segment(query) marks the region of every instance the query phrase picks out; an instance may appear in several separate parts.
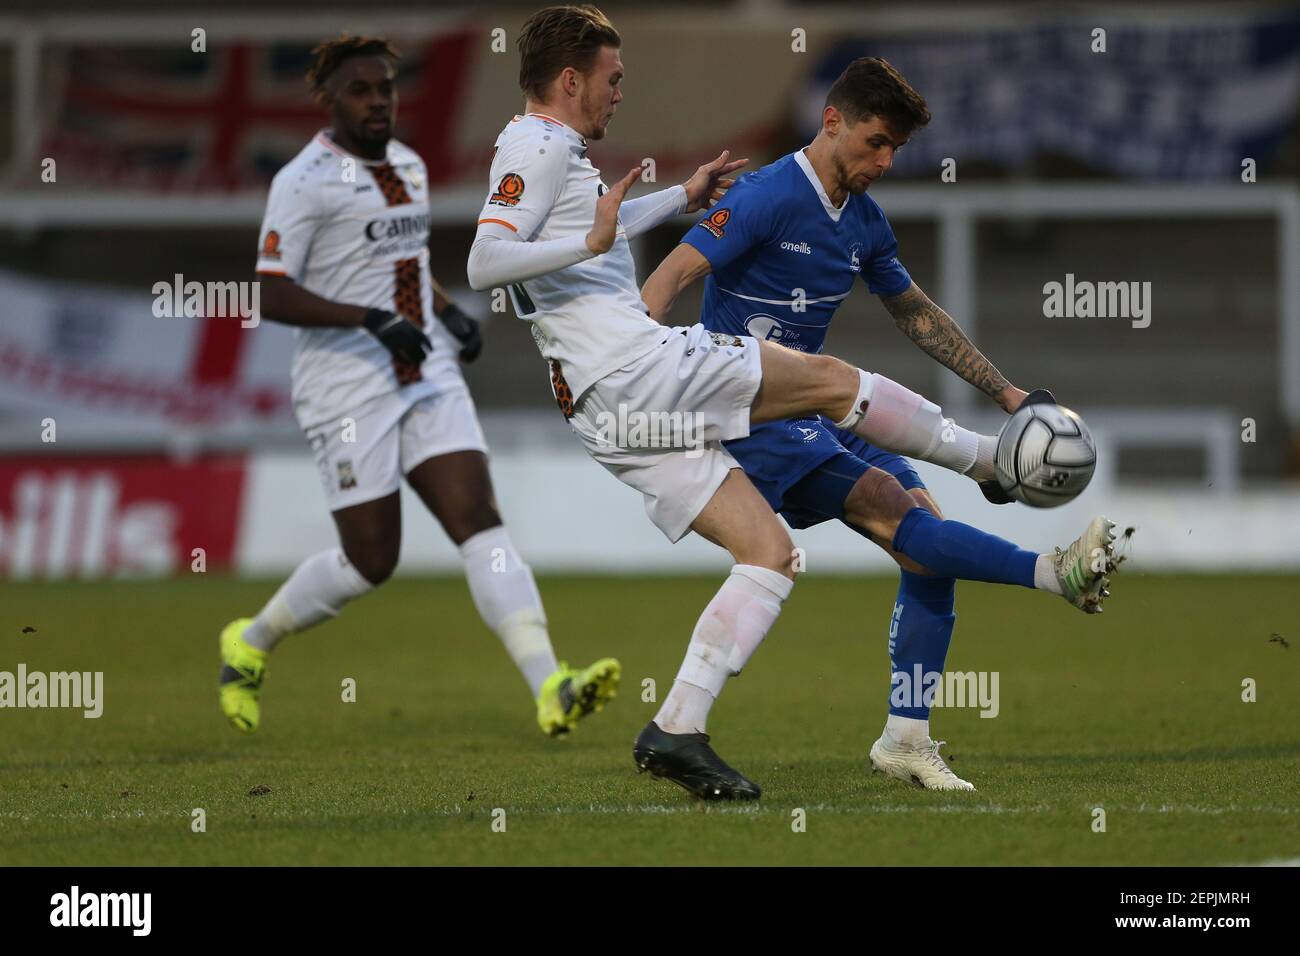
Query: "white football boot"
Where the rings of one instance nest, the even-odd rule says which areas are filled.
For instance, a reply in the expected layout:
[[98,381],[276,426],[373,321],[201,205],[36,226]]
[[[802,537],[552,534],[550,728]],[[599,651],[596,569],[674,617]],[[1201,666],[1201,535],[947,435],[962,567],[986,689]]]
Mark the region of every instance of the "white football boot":
[[1095,517],[1081,536],[1064,550],[1057,549],[1054,558],[1054,570],[1064,598],[1074,606],[1090,614],[1103,612],[1103,600],[1109,595],[1110,575],[1116,566],[1114,551],[1115,524],[1102,516]]
[[936,741],[928,737],[923,745],[917,746],[896,743],[883,734],[871,747],[870,756],[873,772],[882,772],[927,790],[952,790],[975,791],[974,785],[956,775],[947,765],[938,752],[944,741]]

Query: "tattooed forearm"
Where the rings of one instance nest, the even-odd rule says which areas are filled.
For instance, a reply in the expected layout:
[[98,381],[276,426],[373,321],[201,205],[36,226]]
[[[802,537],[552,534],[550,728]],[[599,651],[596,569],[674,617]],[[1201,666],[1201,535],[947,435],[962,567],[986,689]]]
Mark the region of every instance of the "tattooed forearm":
[[896,325],[924,351],[990,397],[996,398],[1009,384],[1005,377],[992,365],[944,310],[934,304],[917,285],[912,284],[904,293],[881,300],[894,319]]

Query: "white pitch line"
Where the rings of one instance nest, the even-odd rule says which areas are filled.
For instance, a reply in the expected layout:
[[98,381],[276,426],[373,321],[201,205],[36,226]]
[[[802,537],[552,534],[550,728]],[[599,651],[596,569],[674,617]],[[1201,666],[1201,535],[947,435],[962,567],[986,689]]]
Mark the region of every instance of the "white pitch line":
[[[1066,814],[1088,814],[1098,805],[1111,814],[1170,814],[1219,815],[1230,813],[1289,815],[1300,813],[1300,807],[1179,805],[1171,804],[1129,806],[1108,804],[1003,806],[998,804],[840,805],[815,804],[802,806],[742,805],[691,803],[669,805],[590,804],[539,809],[506,807],[512,814],[522,816],[610,815],[637,815],[656,816],[689,814],[758,815],[787,816],[792,809],[803,809],[807,814],[854,815],[924,814],[953,815],[1018,815],[1054,812]],[[190,809],[151,811],[140,809],[97,813],[87,810],[55,813],[0,811],[0,820],[98,820],[191,817]],[[396,815],[457,817],[479,812],[490,813],[495,807],[490,800],[473,807],[461,806],[426,808],[399,808]],[[346,813],[333,814],[272,808],[269,801],[247,804],[247,812],[255,810],[259,819],[299,819],[328,816],[348,817]],[[246,808],[226,809],[219,811],[239,816]],[[1284,860],[1275,865],[1297,865],[1292,861]],[[364,810],[353,815],[366,816]]]

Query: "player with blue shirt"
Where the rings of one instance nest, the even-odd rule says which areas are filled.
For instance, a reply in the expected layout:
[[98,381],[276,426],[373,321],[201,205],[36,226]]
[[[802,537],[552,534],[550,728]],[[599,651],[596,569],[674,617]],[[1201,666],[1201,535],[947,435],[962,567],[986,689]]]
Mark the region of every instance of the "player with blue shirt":
[[[662,322],[681,289],[706,275],[702,321],[709,330],[766,340],[805,353],[821,353],[833,314],[861,277],[916,345],[1012,412],[1026,401],[1055,401],[1044,389],[1029,394],[1011,385],[966,337],[957,325],[917,287],[897,257],[897,242],[883,211],[865,190],[890,167],[895,151],[931,117],[923,99],[892,66],[879,58],[861,58],[849,66],[828,92],[821,130],[810,145],[741,178],[707,216],[697,222],[646,282],[641,294],[654,319]],[[1110,555],[1114,524],[1099,516],[1067,550],[1040,556],[965,524],[945,520],[907,458],[884,451],[819,416],[755,424],[748,436],[725,444],[768,503],[795,529],[836,518],[880,544],[901,566],[901,587],[890,619],[891,697],[886,727],[869,754],[875,769],[931,789],[975,789],[948,769],[928,731],[929,706],[904,692],[917,674],[942,673],[953,627],[956,578],[1020,585],[1056,592],[1087,613],[1100,612],[1110,580],[1102,575],[1080,589],[1067,572],[1067,554]],[[942,439],[972,444],[961,451],[973,465],[993,451],[973,433],[949,428]],[[994,503],[1008,502],[995,480],[979,484]]]

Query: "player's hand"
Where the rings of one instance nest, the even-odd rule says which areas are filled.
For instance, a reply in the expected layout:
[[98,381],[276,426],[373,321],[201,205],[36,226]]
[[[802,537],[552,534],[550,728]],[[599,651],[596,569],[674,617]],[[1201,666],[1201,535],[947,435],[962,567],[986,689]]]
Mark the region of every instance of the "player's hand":
[[723,198],[724,193],[736,182],[731,178],[726,178],[728,174],[744,166],[749,162],[748,158],[728,162],[729,150],[724,150],[715,160],[698,168],[695,174],[683,184],[688,197],[687,214],[707,208]]
[[1028,393],[1009,384],[994,398],[998,404],[1009,414],[1013,414],[1022,404]]
[[643,169],[640,165],[633,168],[617,183],[608,189],[605,194],[598,198],[593,226],[585,238],[587,246],[595,255],[600,255],[612,249],[617,233],[619,208],[629,188],[641,176]]
[[404,317],[381,309],[371,309],[366,314],[361,324],[378,339],[396,359],[419,367],[433,347],[433,343],[421,329]]
[[482,340],[480,325],[454,304],[448,303],[438,317],[455,338],[460,342],[462,347],[459,353],[460,359],[466,363],[473,362],[481,352]]

